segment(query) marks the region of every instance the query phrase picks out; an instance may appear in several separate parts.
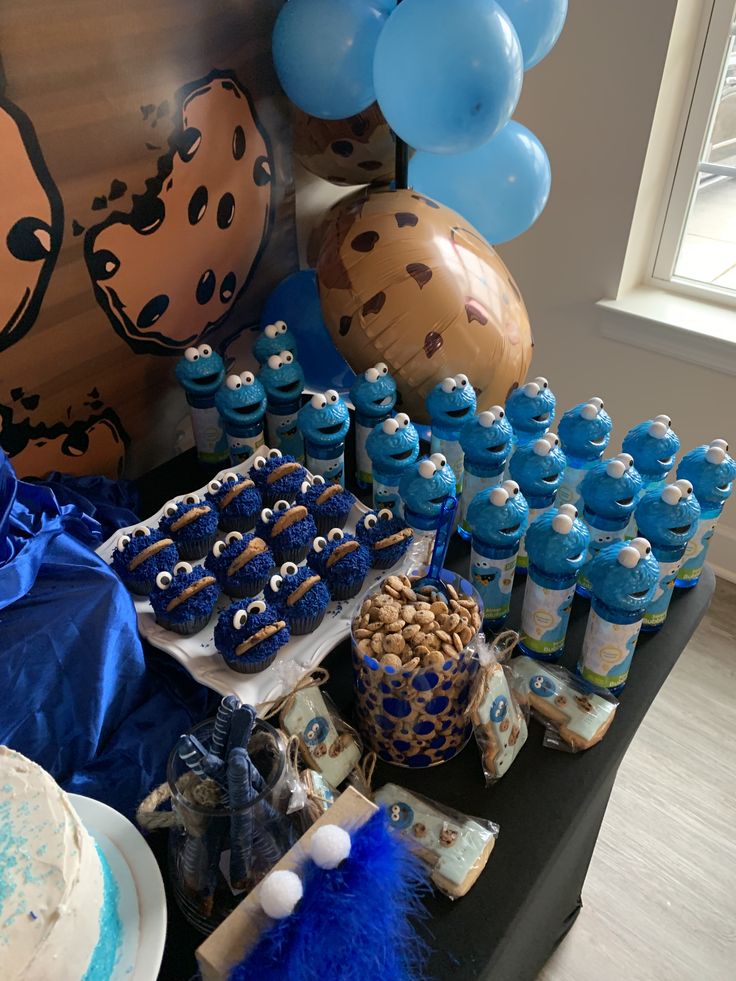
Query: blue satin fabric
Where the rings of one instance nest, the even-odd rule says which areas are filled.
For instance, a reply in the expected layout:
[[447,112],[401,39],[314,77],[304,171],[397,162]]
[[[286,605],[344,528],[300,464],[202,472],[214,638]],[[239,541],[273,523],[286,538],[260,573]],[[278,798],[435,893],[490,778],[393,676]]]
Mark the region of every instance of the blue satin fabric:
[[99,475],[81,476],[52,472],[42,479],[33,478],[33,483],[40,484],[51,489],[59,505],[74,504],[82,511],[93,518],[100,524],[102,539],[106,540],[118,529],[138,522],[139,495],[133,482],[125,480],[114,481]]
[[165,656],[158,654],[156,671],[147,668],[132,600],[112,570],[92,551],[101,540],[100,525],[73,504],[60,506],[50,488],[17,480],[5,453],[0,453],[0,741],[40,763],[68,790],[98,798],[130,816],[147,792],[164,778],[166,756],[179,734],[207,713],[208,694]]

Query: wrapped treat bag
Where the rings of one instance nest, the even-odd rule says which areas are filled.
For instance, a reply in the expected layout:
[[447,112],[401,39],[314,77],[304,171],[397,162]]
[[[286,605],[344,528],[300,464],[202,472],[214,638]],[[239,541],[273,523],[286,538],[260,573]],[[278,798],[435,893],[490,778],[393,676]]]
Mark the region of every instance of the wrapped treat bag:
[[385,363],[380,362],[357,376],[350,390],[350,397],[355,409],[355,422],[354,426],[356,467],[356,481],[359,487],[365,488],[371,485],[373,479],[372,470],[372,459],[367,449],[367,440],[374,428],[389,418],[395,406],[397,397],[397,386]]
[[513,432],[502,407],[494,405],[490,410],[482,412],[464,424],[461,430],[459,439],[464,455],[463,491],[458,510],[458,533],[465,538],[471,537],[472,525],[468,518],[468,509],[478,493],[502,483],[503,473],[510,451]]
[[[531,443],[520,445],[511,459],[509,466],[511,477],[518,485],[529,507],[529,524],[555,505],[556,493],[563,479],[566,463],[565,456],[560,447],[560,441],[554,433],[548,432],[540,438]],[[517,568],[520,574],[525,575],[528,565],[525,537],[522,537],[517,560]]]
[[309,402],[300,409],[297,420],[298,427],[304,438],[307,469],[314,475],[321,475],[327,483],[344,484],[344,455],[345,441],[350,425],[349,411],[346,404],[335,390],[330,389],[325,392],[314,394]]
[[305,460],[304,440],[297,426],[297,418],[305,381],[303,371],[291,352],[284,349],[277,354],[270,355],[257,376],[266,393],[267,400],[266,415],[266,427],[269,446],[290,455],[298,462],[303,464]]
[[399,484],[402,474],[413,466],[419,456],[419,434],[406,413],[399,413],[393,418],[386,419],[383,423],[376,425],[366,439],[366,451],[371,461],[372,471],[373,505],[375,509],[387,508],[400,517],[402,505],[399,490]]
[[534,380],[512,390],[506,399],[505,408],[507,418],[513,429],[513,437],[511,451],[512,456],[518,447],[532,443],[543,436],[550,428],[555,417],[556,398],[549,386],[547,379],[539,375]]
[[226,434],[232,464],[236,465],[247,459],[260,447],[264,445],[264,418],[266,407],[266,394],[262,385],[249,370],[239,374],[229,375],[215,397],[215,404],[220,415],[223,428]]
[[580,403],[564,413],[559,422],[558,432],[567,462],[563,481],[557,493],[556,502],[558,506],[565,503],[570,503],[577,506],[580,498],[580,486],[588,471],[601,459],[609,443],[612,426],[612,420],[603,408],[603,401],[598,397],[594,397],[584,403]]
[[459,439],[462,425],[475,414],[477,401],[475,391],[466,375],[460,374],[444,379],[433,388],[427,397],[426,405],[432,424],[431,450],[433,454],[440,454],[445,457],[455,476],[456,482],[456,492],[459,497],[462,490],[463,466],[463,452]]
[[184,389],[191,416],[193,433],[199,461],[206,464],[225,462],[228,458],[227,442],[218,411],[215,405],[215,397],[224,380],[225,368],[221,358],[207,343],[185,349],[184,355],[177,363],[175,371],[177,379]]

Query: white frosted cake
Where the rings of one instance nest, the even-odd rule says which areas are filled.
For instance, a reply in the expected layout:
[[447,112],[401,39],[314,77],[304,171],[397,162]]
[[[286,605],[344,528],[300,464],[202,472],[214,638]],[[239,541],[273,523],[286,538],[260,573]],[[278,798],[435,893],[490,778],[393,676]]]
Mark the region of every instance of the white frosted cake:
[[0,978],[4,981],[106,981],[111,977],[120,941],[120,923],[117,912],[117,887],[103,856],[80,821],[68,797],[41,767],[6,747],[0,745]]

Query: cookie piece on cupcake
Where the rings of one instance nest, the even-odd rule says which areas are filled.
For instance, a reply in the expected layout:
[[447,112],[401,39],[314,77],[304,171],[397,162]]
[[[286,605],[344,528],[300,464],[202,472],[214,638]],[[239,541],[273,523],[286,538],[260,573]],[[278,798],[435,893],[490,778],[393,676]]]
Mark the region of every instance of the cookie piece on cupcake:
[[321,475],[315,475],[310,479],[303,481],[295,502],[304,505],[309,511],[314,519],[318,534],[326,535],[330,529],[336,527],[343,528],[354,503],[355,497],[339,484],[327,484]]
[[323,619],[328,604],[331,598],[329,590],[318,574],[308,567],[298,567],[294,562],[285,562],[277,573],[272,575],[264,591],[264,597],[267,602],[276,608],[287,621],[292,635],[303,635],[311,632],[319,626]]
[[198,494],[191,493],[178,500],[169,501],[164,505],[162,517],[159,522],[159,531],[165,536],[172,538],[177,547],[180,557],[187,560],[203,558],[211,547],[216,535],[218,524],[218,515],[213,505],[207,502],[203,502]]
[[362,586],[370,566],[370,551],[354,537],[338,528],[333,528],[326,537],[319,536],[315,539],[307,558],[309,567],[323,578],[333,598],[339,600],[345,600],[356,596]]
[[224,541],[216,541],[205,559],[204,565],[216,578],[222,591],[233,598],[245,598],[254,596],[265,587],[274,564],[273,557],[265,542],[259,537],[253,534],[244,535],[237,531],[227,533]]
[[227,472],[219,478],[210,480],[204,500],[217,509],[219,528],[224,532],[236,531],[244,533],[252,530],[262,507],[261,495],[251,479],[234,472]]
[[221,592],[214,576],[201,566],[194,567],[185,560],[176,564],[171,572],[162,570],[156,577],[155,585],[149,597],[158,624],[164,628],[185,636],[193,634],[203,629],[209,621]]
[[128,589],[138,595],[147,595],[153,590],[157,574],[162,571],[171,571],[179,560],[179,553],[172,539],[145,525],[139,525],[117,539],[112,558],[112,567]]
[[270,449],[267,455],[261,455],[257,456],[251,469],[249,475],[260,491],[265,505],[272,506],[278,500],[293,501],[302,483],[308,475],[304,467],[289,454],[283,455],[279,449]]
[[264,507],[256,525],[256,534],[264,540],[272,551],[277,564],[287,561],[298,563],[304,559],[311,544],[317,534],[314,520],[303,505],[290,506],[286,499],[274,502],[273,509]]
[[229,667],[240,673],[256,673],[266,668],[272,663],[281,647],[290,640],[290,632],[287,623],[274,608],[261,600],[242,600],[221,611],[214,632],[215,645]]
[[413,531],[400,516],[396,515],[389,509],[385,508],[370,512],[362,517],[356,525],[356,538],[369,548],[372,568],[385,569],[394,565],[405,555],[413,538]]

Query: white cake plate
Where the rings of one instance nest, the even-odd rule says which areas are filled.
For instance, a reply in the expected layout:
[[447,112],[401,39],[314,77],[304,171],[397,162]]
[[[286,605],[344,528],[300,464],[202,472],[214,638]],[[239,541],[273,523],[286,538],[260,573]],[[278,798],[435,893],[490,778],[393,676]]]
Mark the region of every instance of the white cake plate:
[[160,872],[153,854],[140,833],[122,814],[105,804],[82,795],[68,794],[81,821],[100,847],[111,869],[119,888],[118,910],[122,926],[121,949],[110,981],[155,981],[158,975],[164,948],[167,920],[165,892]]

